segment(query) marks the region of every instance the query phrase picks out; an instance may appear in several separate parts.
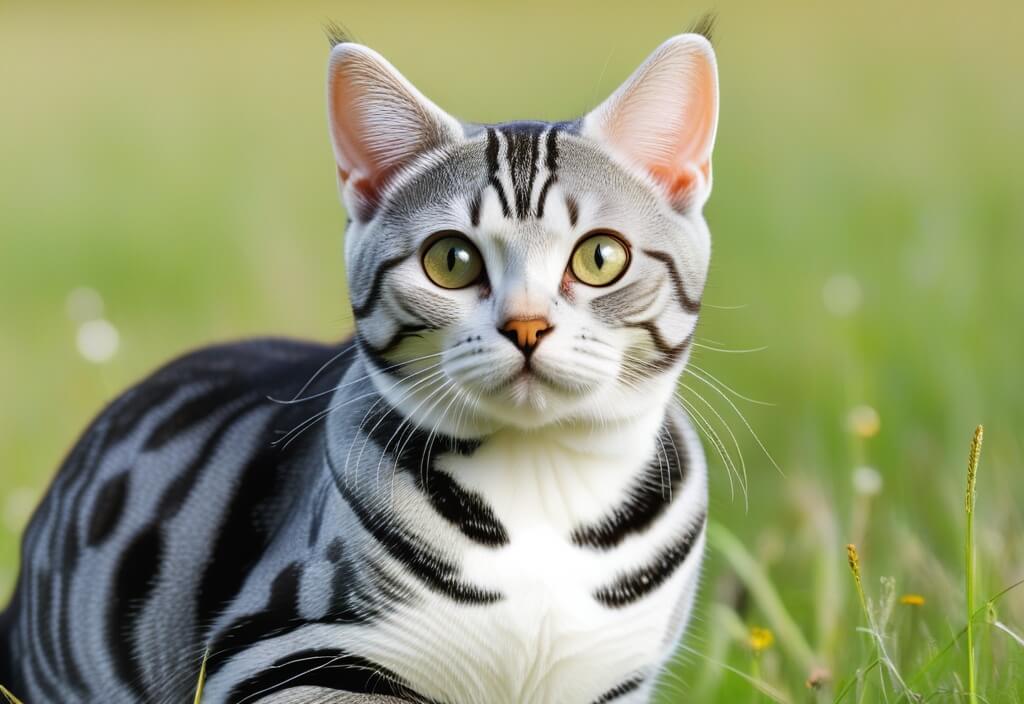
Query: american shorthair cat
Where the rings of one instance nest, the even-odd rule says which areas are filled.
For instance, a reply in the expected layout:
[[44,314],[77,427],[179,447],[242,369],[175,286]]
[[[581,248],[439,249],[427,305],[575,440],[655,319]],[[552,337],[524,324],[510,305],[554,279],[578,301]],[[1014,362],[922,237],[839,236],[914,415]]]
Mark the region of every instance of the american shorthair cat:
[[699,580],[708,503],[703,450],[674,393],[689,354],[709,264],[710,234],[701,211],[711,191],[711,156],[718,116],[717,62],[707,37],[691,32],[666,40],[603,104],[574,122],[462,123],[435,105],[374,50],[340,41],[330,55],[327,91],[329,125],[341,194],[350,218],[344,244],[356,334],[338,347],[269,339],[209,348],[176,360],[110,404],[75,445],[26,531],[17,591],[0,621],[0,681],[27,703],[190,701],[206,653],[205,702],[422,702],[480,704],[647,702],[686,625]]

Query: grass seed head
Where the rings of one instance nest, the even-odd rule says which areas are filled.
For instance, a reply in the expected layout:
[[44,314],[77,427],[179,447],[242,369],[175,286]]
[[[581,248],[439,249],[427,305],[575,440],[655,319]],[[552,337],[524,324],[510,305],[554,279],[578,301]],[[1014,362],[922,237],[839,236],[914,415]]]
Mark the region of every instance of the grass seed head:
[[969,457],[967,490],[965,500],[965,508],[968,513],[973,513],[976,496],[976,490],[977,470],[979,463],[984,431],[982,425],[978,425],[976,429],[972,440]]
[[852,543],[847,545],[847,552],[850,569],[858,586],[861,585],[861,580],[860,561],[856,546]]

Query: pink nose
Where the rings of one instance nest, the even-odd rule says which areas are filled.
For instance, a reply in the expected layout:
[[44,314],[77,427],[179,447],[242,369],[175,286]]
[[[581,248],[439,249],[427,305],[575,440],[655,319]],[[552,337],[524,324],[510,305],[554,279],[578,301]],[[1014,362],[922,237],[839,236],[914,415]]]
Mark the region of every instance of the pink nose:
[[546,318],[532,318],[528,319],[510,319],[498,330],[517,346],[528,359],[543,336],[553,329],[549,322]]

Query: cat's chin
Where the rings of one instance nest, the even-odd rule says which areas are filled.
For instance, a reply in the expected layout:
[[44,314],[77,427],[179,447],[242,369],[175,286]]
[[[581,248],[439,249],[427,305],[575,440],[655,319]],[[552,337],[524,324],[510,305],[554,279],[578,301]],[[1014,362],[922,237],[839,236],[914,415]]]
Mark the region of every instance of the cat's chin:
[[502,382],[498,387],[478,396],[478,409],[498,423],[525,429],[534,429],[560,422],[575,412],[580,406],[585,404],[592,391],[588,389],[571,389],[535,370],[523,369]]

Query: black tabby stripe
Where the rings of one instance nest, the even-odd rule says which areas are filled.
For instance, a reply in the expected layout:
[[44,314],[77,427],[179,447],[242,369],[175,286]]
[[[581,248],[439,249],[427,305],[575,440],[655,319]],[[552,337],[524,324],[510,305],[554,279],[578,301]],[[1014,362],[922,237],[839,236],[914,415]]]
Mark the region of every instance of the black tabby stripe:
[[566,206],[571,227],[575,228],[578,222],[579,214],[579,209],[578,202],[572,196],[566,196]]
[[238,618],[221,630],[219,636],[210,645],[206,672],[210,678],[225,665],[233,655],[265,639],[281,635],[305,625],[298,615],[298,598],[303,565],[294,561],[280,571],[271,582],[269,599],[263,610]]
[[509,543],[509,538],[506,530],[480,494],[463,488],[455,479],[445,472],[434,468],[435,457],[432,453],[429,457],[430,468],[425,476],[420,472],[411,470],[418,487],[424,491],[434,509],[468,538],[482,545],[490,547],[500,547]]
[[407,701],[428,704],[432,701],[411,690],[398,675],[374,662],[341,650],[329,649],[313,649],[291,653],[274,662],[272,666],[235,686],[227,698],[233,704],[243,704],[258,697],[262,698],[284,690],[305,686],[325,688],[349,693],[395,697]]
[[510,214],[509,204],[502,185],[498,176],[498,164],[499,144],[497,135],[495,129],[492,128],[487,130],[487,139],[486,156],[489,174],[489,183],[494,189],[499,199],[503,215],[508,218]]
[[644,678],[640,676],[635,676],[623,682],[606,692],[593,702],[593,704],[606,704],[627,694],[635,691],[644,683]]
[[393,407],[386,407],[370,417],[366,425],[371,428],[367,433],[383,453],[388,452],[395,456],[394,465],[412,477],[418,489],[423,492],[436,512],[472,541],[489,547],[501,547],[509,542],[507,531],[481,495],[464,488],[450,475],[436,467],[438,455],[453,453],[468,457],[480,447],[480,440],[463,440],[435,432],[428,433],[412,424]]
[[674,573],[685,561],[703,530],[706,522],[706,512],[701,512],[693,522],[690,528],[672,543],[658,552],[649,564],[621,575],[612,583],[598,589],[594,595],[595,599],[609,608],[622,608],[636,602],[655,590],[671,577]]
[[548,174],[544,184],[542,186],[538,199],[537,218],[543,218],[548,192],[550,188],[557,180],[557,167],[558,157],[557,134],[559,130],[559,125],[552,125],[547,133],[546,142],[546,149],[545,166]]
[[[270,518],[274,513],[272,508],[279,498],[280,477],[285,470],[285,463],[281,451],[268,443],[257,450],[238,477],[234,491],[224,511],[224,517],[217,532],[214,545],[200,581],[196,609],[197,622],[201,627],[209,624],[238,592],[252,568],[263,554],[270,540]],[[277,419],[273,417],[260,437],[269,438]]]
[[691,346],[694,335],[693,331],[677,345],[673,346],[663,338],[656,324],[650,320],[637,323],[627,323],[622,327],[638,328],[647,332],[661,357],[648,361],[637,372],[642,373],[656,373],[664,371],[672,367]]
[[321,488],[310,516],[309,530],[307,542],[308,547],[312,548],[318,542],[324,520],[323,517],[325,513],[330,495],[330,487],[325,485]]
[[[336,536],[328,545],[325,552],[326,559],[333,564],[331,608],[319,622],[332,623],[362,623],[376,619],[392,606],[408,601],[405,588],[391,576],[376,556],[357,556],[347,561],[344,540]],[[360,580],[355,565],[356,560],[370,575],[370,584],[372,588]]]
[[406,261],[412,254],[404,254],[384,260],[374,272],[368,293],[361,304],[351,301],[352,308],[355,318],[360,319],[371,314],[382,298],[380,294],[384,278],[391,270]]
[[97,493],[97,497],[92,505],[86,533],[87,544],[91,547],[99,546],[113,533],[123,513],[130,482],[130,470],[125,470],[106,481]]
[[688,460],[685,443],[676,441],[666,423],[659,436],[660,442],[651,461],[627,492],[627,499],[595,524],[580,526],[573,531],[571,538],[576,546],[606,550],[616,547],[629,536],[645,531],[661,516],[679,493],[688,471]]
[[470,203],[470,221],[473,227],[478,227],[480,223],[482,203],[482,192],[477,191],[474,195]]
[[364,530],[376,540],[388,554],[400,563],[414,576],[429,588],[448,597],[457,602],[469,604],[491,604],[503,598],[501,594],[461,581],[457,566],[441,557],[414,536],[406,534],[395,522],[393,517],[374,513],[363,504],[359,497],[347,488],[329,453],[325,453],[325,458],[335,478],[336,486]]
[[244,387],[234,384],[215,387],[185,401],[160,422],[148,436],[143,447],[144,451],[157,451],[169,442],[187,432],[202,422],[209,419],[211,411],[220,408],[242,395]]
[[39,650],[34,649],[36,672],[41,679],[57,678],[57,652],[53,634],[53,626],[50,616],[52,610],[54,581],[52,571],[45,569],[37,569],[34,576],[35,612],[32,624],[34,630],[33,639]]
[[164,555],[164,541],[158,524],[151,524],[139,534],[122,554],[115,572],[113,588],[107,607],[107,627],[105,636],[116,674],[142,701],[147,697],[142,677],[142,667],[135,648],[135,627],[145,601],[152,589]]
[[198,480],[200,474],[210,463],[210,459],[228,434],[236,425],[239,418],[252,410],[262,399],[250,400],[229,413],[209,436],[198,451],[189,465],[173,480],[160,499],[153,522],[142,528],[129,547],[121,556],[116,572],[113,597],[108,607],[108,626],[106,635],[109,648],[114,658],[115,670],[121,679],[141,697],[144,691],[141,679],[142,668],[134,644],[136,624],[145,602],[153,588],[163,562],[165,543],[161,530],[162,524],[176,516]]
[[57,514],[70,516],[62,532],[56,529],[51,533],[54,538],[61,538],[60,563],[56,609],[59,657],[63,681],[67,687],[77,692],[87,692],[85,680],[75,658],[71,641],[71,581],[81,554],[81,540],[79,532],[79,520],[83,513],[82,506],[98,466],[97,457],[94,453],[99,445],[98,435],[93,435],[82,440],[72,453],[70,461],[74,467],[72,476],[82,474],[75,487],[66,487],[58,503],[63,504],[64,498],[68,498],[67,514]]
[[238,397],[241,405],[226,415],[215,429],[207,437],[188,465],[175,478],[161,496],[156,512],[158,520],[166,521],[174,518],[184,505],[187,498],[196,485],[200,476],[209,465],[212,458],[231,431],[235,429],[241,418],[257,407],[268,403],[264,397],[251,395]]
[[655,250],[644,249],[643,252],[648,256],[660,262],[666,267],[669,278],[674,288],[676,299],[679,304],[687,313],[695,315],[700,312],[701,301],[692,299],[686,292],[684,282],[677,269],[674,260],[670,254]]
[[527,217],[536,174],[538,170],[539,136],[545,125],[530,123],[515,123],[503,126],[502,132],[507,142],[506,157],[510,179],[512,183],[516,214],[518,218],[523,219]]
[[356,340],[359,348],[363,353],[366,359],[381,371],[397,375],[401,372],[401,366],[393,369],[398,363],[388,359],[387,355],[391,353],[405,340],[412,337],[422,337],[422,332],[437,329],[433,326],[423,325],[409,325],[403,324],[385,344],[379,347],[373,345],[366,340],[362,334],[357,334]]
[[114,403],[110,410],[111,416],[108,428],[104,436],[104,446],[98,455],[104,456],[110,448],[127,438],[143,421],[151,416],[152,411],[167,401],[181,388],[179,384],[152,381],[136,387]]

